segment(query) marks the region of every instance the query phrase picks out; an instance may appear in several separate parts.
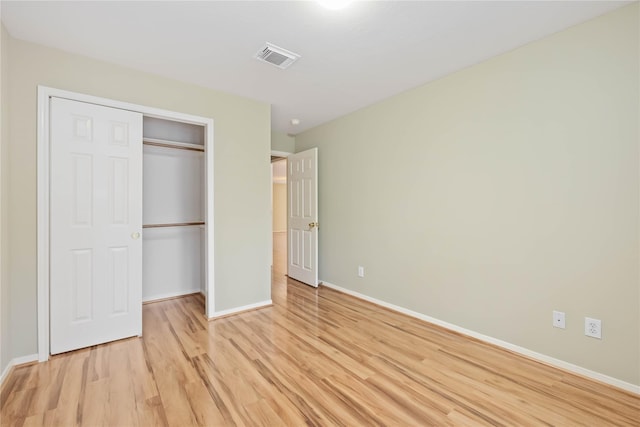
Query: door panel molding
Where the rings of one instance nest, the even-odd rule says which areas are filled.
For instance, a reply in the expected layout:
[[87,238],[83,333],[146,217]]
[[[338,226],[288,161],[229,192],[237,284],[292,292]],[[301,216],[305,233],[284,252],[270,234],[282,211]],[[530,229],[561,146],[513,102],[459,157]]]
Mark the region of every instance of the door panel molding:
[[[45,86],[38,86],[37,98],[37,267],[38,361],[48,361],[50,342],[49,331],[50,323],[49,319],[50,285],[49,275],[50,267],[50,229],[49,225],[50,215],[50,133],[50,98],[55,97],[141,113],[146,116],[205,126],[206,210],[206,243],[205,247],[206,271],[206,317],[213,317],[215,312],[214,295],[214,223],[213,219],[214,205],[213,191],[214,185],[213,153],[214,141],[214,123],[213,119],[109,99],[62,90]],[[130,142],[123,139],[124,133],[120,123],[114,123],[112,127],[112,139],[114,144],[127,144]],[[75,130],[78,138],[87,138],[86,122],[84,128],[82,118],[78,117]]]

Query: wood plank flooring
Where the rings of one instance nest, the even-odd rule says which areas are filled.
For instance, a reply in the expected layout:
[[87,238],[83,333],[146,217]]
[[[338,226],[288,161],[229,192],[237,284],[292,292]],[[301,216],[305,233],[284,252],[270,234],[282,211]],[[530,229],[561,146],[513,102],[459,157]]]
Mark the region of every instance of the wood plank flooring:
[[576,426],[640,425],[640,397],[536,362],[320,286],[317,290],[286,279],[278,255],[273,274],[273,296],[274,306],[210,322],[205,319],[202,298],[193,296],[144,305],[144,338],[133,338],[52,357],[50,362],[15,368],[1,389],[1,426],[79,425],[140,426],[255,426],[347,425],[352,426],[496,425],[507,426],[544,425]]

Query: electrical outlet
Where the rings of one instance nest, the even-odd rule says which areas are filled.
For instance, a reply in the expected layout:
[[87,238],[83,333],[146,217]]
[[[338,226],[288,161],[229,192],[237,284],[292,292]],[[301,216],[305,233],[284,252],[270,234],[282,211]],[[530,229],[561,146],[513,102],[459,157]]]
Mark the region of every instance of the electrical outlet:
[[602,337],[602,329],[601,320],[585,317],[585,335],[591,337],[601,339]]
[[364,267],[362,266],[358,266],[358,277],[364,277]]
[[553,310],[553,326],[559,328],[565,329],[566,325],[565,324],[565,313],[563,312]]

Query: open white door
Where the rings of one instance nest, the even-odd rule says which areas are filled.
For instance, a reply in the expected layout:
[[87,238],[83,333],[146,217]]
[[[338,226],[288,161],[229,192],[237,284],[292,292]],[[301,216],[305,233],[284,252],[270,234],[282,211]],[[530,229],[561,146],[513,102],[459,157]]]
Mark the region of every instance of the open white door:
[[142,114],[138,113],[51,97],[50,136],[50,333],[50,353],[54,354],[128,337],[142,334],[142,238]]
[[288,171],[287,178],[288,200],[288,276],[294,279],[315,287],[318,286],[318,218],[317,187],[317,147],[306,151],[288,156]]

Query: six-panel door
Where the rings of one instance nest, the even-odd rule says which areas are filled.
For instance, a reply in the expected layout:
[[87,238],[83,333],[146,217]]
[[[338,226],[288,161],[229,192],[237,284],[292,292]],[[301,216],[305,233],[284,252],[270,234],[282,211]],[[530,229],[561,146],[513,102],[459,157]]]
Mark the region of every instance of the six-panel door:
[[288,276],[315,287],[318,283],[318,215],[317,192],[317,148],[287,156],[288,173],[287,178],[288,198]]
[[50,124],[51,170],[50,181],[50,352],[55,354],[119,339],[142,334],[142,302],[141,295],[142,271],[142,115],[138,113],[52,97]]

